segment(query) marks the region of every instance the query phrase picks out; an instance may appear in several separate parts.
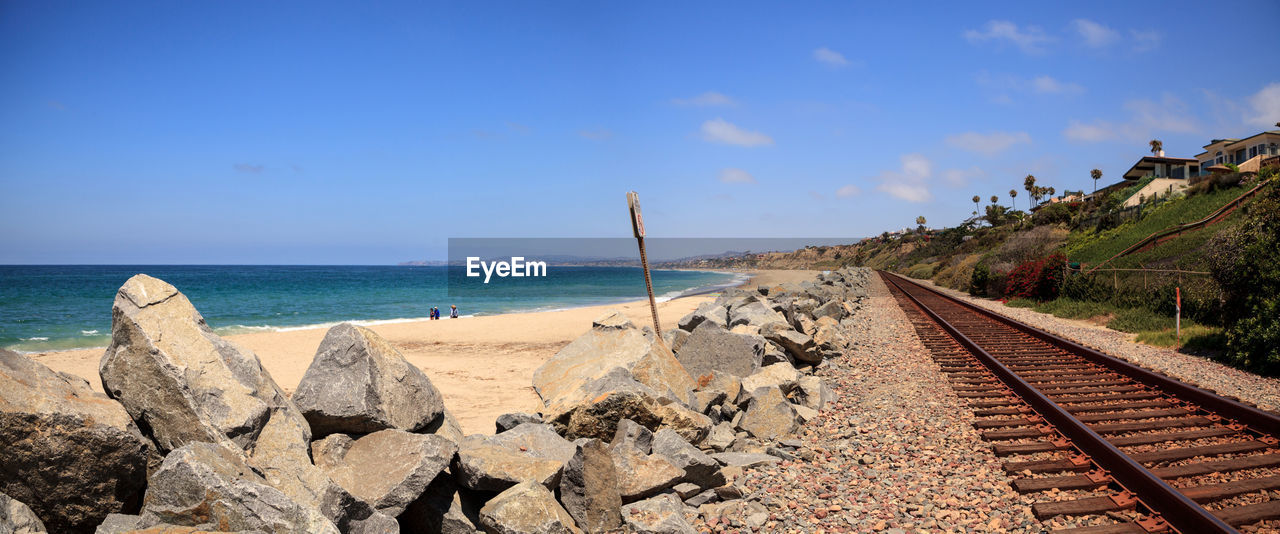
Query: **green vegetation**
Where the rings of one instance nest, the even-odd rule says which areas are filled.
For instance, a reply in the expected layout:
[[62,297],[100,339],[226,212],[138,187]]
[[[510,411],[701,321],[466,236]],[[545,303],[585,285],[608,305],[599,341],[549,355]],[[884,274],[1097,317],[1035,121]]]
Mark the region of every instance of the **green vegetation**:
[[[1182,348],[1202,350],[1233,365],[1268,374],[1280,374],[1280,202],[1275,169],[1264,169],[1259,175],[1229,174],[1207,177],[1184,191],[1147,200],[1138,208],[1122,208],[1123,203],[1154,178],[1147,177],[1132,184],[1117,184],[1102,189],[1089,201],[1043,204],[1032,214],[996,205],[995,199],[983,214],[957,227],[867,240],[845,256],[851,263],[894,271],[987,298],[1007,300],[1006,304],[1074,320],[1085,320],[1134,335],[1139,341],[1159,346],[1175,346],[1175,295],[1181,290]],[[1260,194],[1212,225],[1172,235],[1153,247],[1118,258],[1093,275],[1062,268],[1069,264],[1095,266],[1156,232],[1204,219],[1261,181],[1272,182]],[[1027,175],[1023,188],[1034,201],[1051,192]]]

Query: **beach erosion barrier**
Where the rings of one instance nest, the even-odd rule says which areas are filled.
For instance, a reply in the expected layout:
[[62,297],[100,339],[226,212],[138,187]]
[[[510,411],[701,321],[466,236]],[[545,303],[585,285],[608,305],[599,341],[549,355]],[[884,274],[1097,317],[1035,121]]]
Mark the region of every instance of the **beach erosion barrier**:
[[0,350],[0,441],[7,443],[0,467],[7,475],[0,483],[1,527],[23,532],[246,531],[281,533],[466,532],[695,532],[689,518],[741,517],[757,529],[769,512],[760,502],[743,497],[743,473],[761,465],[807,458],[795,434],[835,398],[820,371],[853,348],[858,333],[849,321],[866,299],[870,271],[851,268],[828,272],[802,283],[727,290],[686,316],[661,337],[618,312],[609,312],[535,371],[532,384],[544,406],[540,413],[511,413],[496,418],[494,435],[465,435],[428,376],[372,330],[345,323],[330,328],[292,398],[284,393],[252,352],[214,334],[188,299],[174,286],[145,274],[132,277],[119,289],[112,307],[112,340],[99,365],[105,396],[78,377],[56,372],[22,354]]

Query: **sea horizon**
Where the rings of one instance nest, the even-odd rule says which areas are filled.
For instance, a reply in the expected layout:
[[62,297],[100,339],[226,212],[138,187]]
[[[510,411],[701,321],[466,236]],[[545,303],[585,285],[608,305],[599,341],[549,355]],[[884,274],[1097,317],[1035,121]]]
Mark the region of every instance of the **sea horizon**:
[[[533,313],[630,302],[646,297],[643,278],[638,267],[614,266],[556,266],[557,278],[521,286],[449,295],[445,266],[382,265],[55,264],[47,265],[0,265],[0,347],[26,354],[105,347],[110,343],[111,305],[119,286],[135,274],[147,274],[169,282],[185,294],[218,335],[325,328],[345,322],[368,326],[428,320],[431,306],[439,307],[442,319],[449,319],[449,304],[458,304],[460,318],[515,313]],[[656,269],[652,271],[655,299],[662,301],[739,286],[749,278],[748,273],[708,270]]]

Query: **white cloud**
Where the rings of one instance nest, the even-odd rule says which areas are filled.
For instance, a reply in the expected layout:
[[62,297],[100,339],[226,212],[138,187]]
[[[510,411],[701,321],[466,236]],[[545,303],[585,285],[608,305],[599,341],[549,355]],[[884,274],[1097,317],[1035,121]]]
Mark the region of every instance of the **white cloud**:
[[1082,39],[1085,45],[1094,48],[1100,48],[1105,47],[1113,43],[1119,39],[1119,33],[1115,30],[1102,24],[1086,19],[1077,19],[1072,22],[1075,29]]
[[1042,29],[1036,26],[1029,26],[1020,29],[1017,24],[1006,20],[991,20],[986,25],[984,30],[967,30],[963,36],[971,43],[979,43],[989,41],[1007,41],[1015,45],[1025,53],[1038,53],[1043,51],[1042,46],[1053,40]]
[[609,129],[599,129],[597,130],[579,130],[578,135],[584,138],[592,140],[606,140],[611,138],[613,134]]
[[857,195],[861,193],[861,189],[857,186],[852,184],[848,184],[843,186],[836,190],[835,195],[842,198],[853,196]]
[[1155,30],[1130,30],[1133,47],[1134,52],[1145,52],[1158,48],[1162,40],[1162,34]]
[[1083,86],[1070,82],[1062,82],[1050,76],[1042,75],[1031,80],[1031,87],[1035,92],[1045,94],[1074,94],[1084,92]]
[[901,169],[897,171],[885,171],[878,176],[879,184],[876,189],[897,198],[911,202],[926,202],[932,200],[932,194],[926,186],[932,172],[932,164],[926,157],[920,154],[906,154],[901,157]]
[[737,168],[725,168],[720,171],[718,178],[720,182],[730,184],[754,184],[758,182],[753,176],[744,170]]
[[1083,142],[1097,142],[1111,140],[1123,140],[1131,142],[1139,142],[1148,140],[1162,133],[1195,133],[1200,129],[1190,115],[1186,105],[1171,94],[1164,94],[1159,102],[1148,99],[1137,99],[1126,102],[1125,107],[1129,114],[1127,120],[1120,122],[1098,119],[1088,122],[1071,119],[1062,134],[1069,140]]
[[825,64],[836,67],[844,67],[850,64],[843,54],[825,47],[821,47],[813,51],[813,55],[814,59]]
[[1280,82],[1273,82],[1250,97],[1248,101],[1250,109],[1246,112],[1245,121],[1250,125],[1260,126],[1267,129],[1273,129],[1276,122],[1280,120]]
[[721,93],[713,91],[709,91],[690,98],[678,98],[672,99],[672,103],[677,105],[686,106],[706,107],[715,106],[731,106],[736,105],[736,101],[730,97]]
[[773,138],[759,132],[748,131],[741,128],[720,118],[716,118],[703,123],[701,127],[702,138],[709,142],[749,147],[774,144]]
[[946,144],[965,150],[982,154],[988,156],[993,156],[1006,150],[1016,144],[1031,142],[1031,137],[1025,132],[993,132],[986,134],[975,132],[965,132],[965,133],[949,136],[945,140]]

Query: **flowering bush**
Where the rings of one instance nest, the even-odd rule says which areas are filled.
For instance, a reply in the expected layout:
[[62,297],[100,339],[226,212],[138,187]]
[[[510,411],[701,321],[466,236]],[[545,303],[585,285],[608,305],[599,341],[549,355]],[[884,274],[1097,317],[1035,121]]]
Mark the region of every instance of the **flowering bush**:
[[1066,257],[1060,254],[1054,254],[1046,257],[1022,263],[1007,274],[1006,281],[1005,295],[1009,298],[1024,298],[1045,301],[1056,298],[1062,283]]

